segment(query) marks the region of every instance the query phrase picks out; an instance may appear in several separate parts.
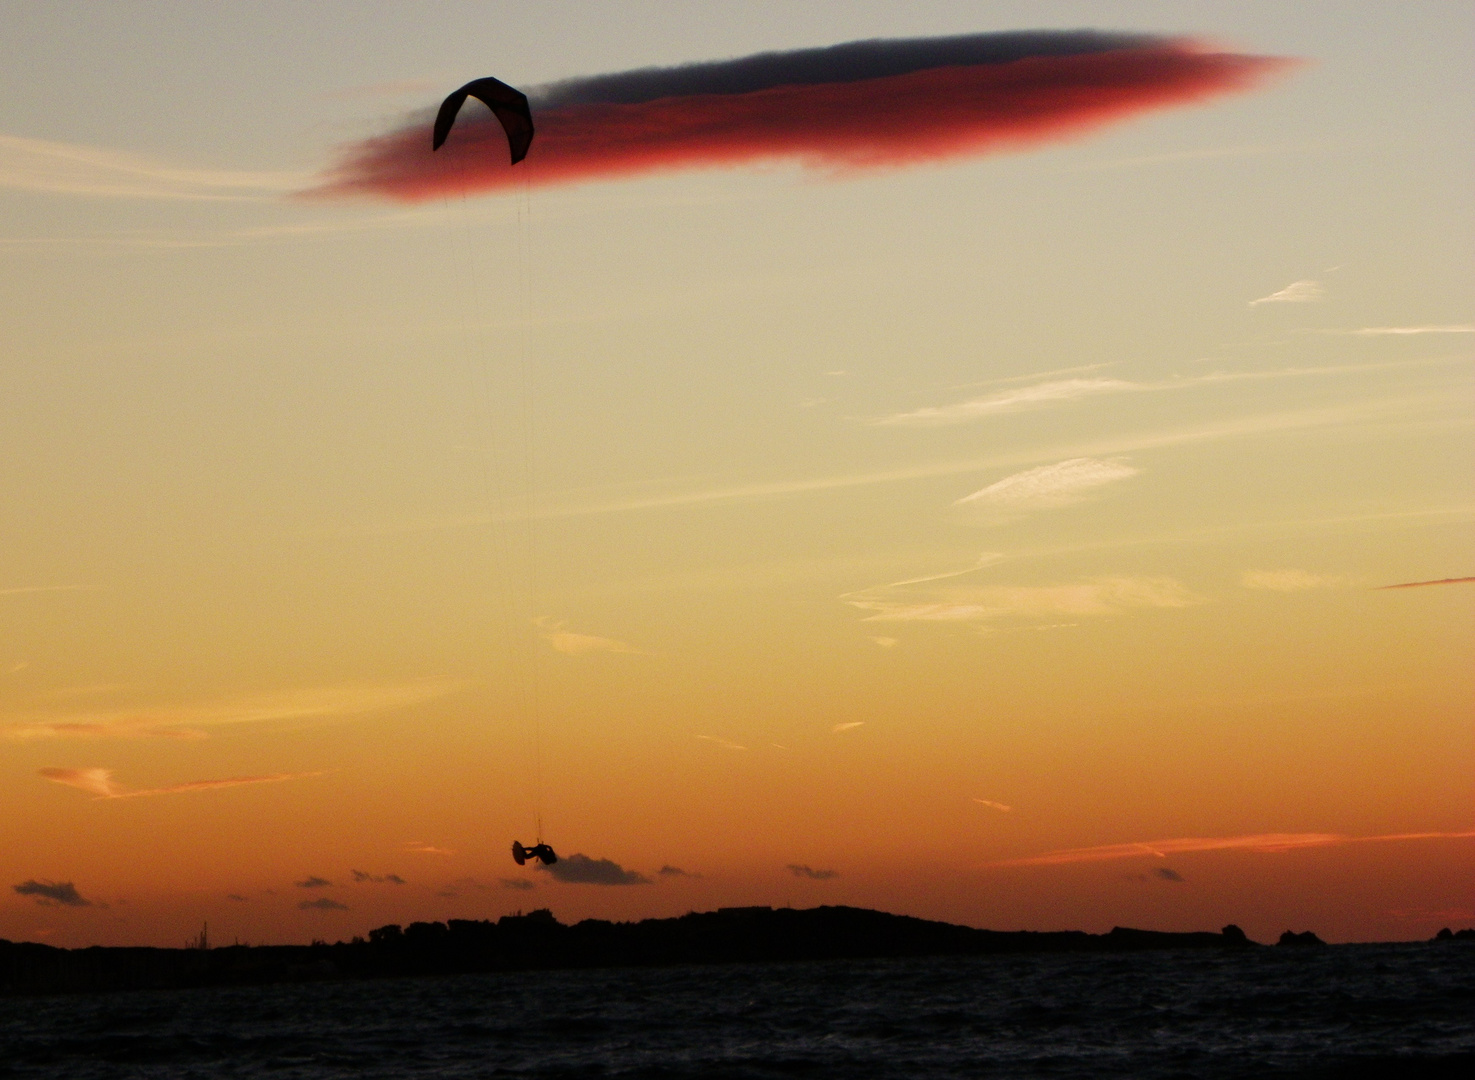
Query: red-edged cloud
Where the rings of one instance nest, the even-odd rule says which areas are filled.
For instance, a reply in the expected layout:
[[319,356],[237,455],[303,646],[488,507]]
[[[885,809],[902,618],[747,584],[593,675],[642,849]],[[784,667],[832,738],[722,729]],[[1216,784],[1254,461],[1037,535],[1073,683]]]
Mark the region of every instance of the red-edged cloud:
[[1462,577],[1423,581],[1402,583],[1380,587],[1378,591],[1400,589],[1417,588],[1429,586],[1475,583],[1475,577]]
[[477,104],[469,105],[442,150],[432,153],[428,118],[345,148],[339,161],[307,195],[321,197],[366,196],[413,202],[456,192],[561,184],[669,171],[784,161],[834,173],[894,167],[1025,148],[1042,142],[1075,137],[1146,112],[1251,89],[1297,62],[1290,59],[1216,52],[1186,39],[1043,33],[863,43],[703,65],[617,74],[560,84],[532,97],[536,136],[525,162],[510,167],[505,134]]

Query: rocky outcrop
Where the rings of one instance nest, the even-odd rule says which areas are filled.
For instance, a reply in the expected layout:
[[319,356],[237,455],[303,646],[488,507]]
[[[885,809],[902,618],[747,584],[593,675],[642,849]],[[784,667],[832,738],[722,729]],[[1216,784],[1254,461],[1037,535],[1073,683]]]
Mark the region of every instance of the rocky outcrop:
[[1280,946],[1301,948],[1306,947],[1321,947],[1327,944],[1313,932],[1308,930],[1300,933],[1296,933],[1288,930],[1282,934],[1277,943]]

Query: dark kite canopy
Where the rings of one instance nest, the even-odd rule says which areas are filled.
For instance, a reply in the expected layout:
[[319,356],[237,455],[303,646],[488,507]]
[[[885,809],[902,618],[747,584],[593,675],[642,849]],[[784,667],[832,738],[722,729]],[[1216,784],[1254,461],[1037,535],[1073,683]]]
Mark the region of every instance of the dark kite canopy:
[[434,124],[432,150],[438,150],[445,141],[462,106],[468,97],[474,97],[486,104],[501,124],[507,136],[512,164],[516,164],[525,158],[534,135],[534,127],[527,97],[520,91],[494,78],[487,77],[472,81],[453,92],[443,101]]

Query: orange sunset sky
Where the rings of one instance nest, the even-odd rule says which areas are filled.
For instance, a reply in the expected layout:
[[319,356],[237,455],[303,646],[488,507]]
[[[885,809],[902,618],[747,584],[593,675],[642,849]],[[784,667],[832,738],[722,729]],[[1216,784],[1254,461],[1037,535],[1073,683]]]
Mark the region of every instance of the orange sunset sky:
[[[214,941],[336,941],[381,925],[549,908],[562,920],[663,916],[730,905],[851,904],[999,929],[1243,929],[1259,940],[1310,928],[1330,941],[1415,939],[1475,919],[1475,585],[1472,7],[1468,4],[757,2],[286,4],[2,5],[13,51],[0,82],[0,938],[61,944],[180,944],[208,920]],[[530,87],[573,76],[863,39],[1083,26],[1200,38],[1239,52],[1306,61],[1250,91],[1146,112],[1084,134],[1003,152],[835,177],[781,160],[407,203],[302,196],[353,142],[396,129],[477,75]],[[559,873],[514,866],[508,846],[534,840],[540,815]]]

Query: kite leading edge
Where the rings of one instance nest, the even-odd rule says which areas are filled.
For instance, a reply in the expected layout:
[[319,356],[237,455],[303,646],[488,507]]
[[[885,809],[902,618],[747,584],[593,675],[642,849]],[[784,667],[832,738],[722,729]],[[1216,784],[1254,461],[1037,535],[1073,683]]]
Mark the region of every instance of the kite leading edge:
[[493,112],[505,131],[509,144],[511,164],[515,165],[526,157],[534,135],[534,127],[527,97],[520,91],[494,78],[486,77],[469,82],[446,97],[438,111],[433,130],[432,150],[438,150],[446,140],[461,108],[468,97],[475,97],[482,102]]

